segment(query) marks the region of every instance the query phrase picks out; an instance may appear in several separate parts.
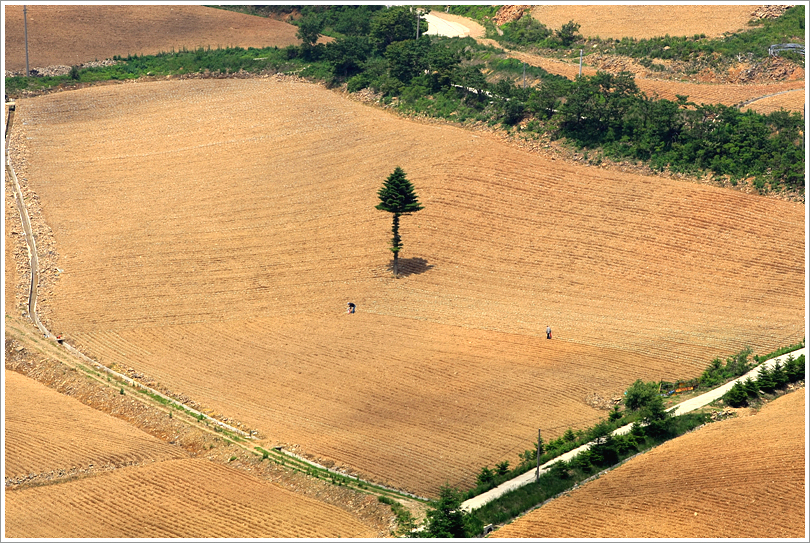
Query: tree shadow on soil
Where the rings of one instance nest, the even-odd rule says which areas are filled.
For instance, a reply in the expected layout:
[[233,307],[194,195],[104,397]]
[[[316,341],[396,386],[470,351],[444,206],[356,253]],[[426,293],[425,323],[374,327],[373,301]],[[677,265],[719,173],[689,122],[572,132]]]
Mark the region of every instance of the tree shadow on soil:
[[[433,268],[435,266],[428,264],[427,259],[419,258],[398,259],[398,273],[399,277],[406,277],[411,275],[423,273]],[[388,266],[389,270],[393,271],[393,259]]]

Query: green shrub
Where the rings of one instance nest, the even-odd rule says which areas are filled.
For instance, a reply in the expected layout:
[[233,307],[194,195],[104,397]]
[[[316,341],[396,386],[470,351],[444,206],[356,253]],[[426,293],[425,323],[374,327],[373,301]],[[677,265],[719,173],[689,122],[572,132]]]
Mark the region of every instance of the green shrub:
[[742,383],[738,382],[733,385],[731,389],[722,396],[722,399],[726,405],[733,407],[740,407],[747,406],[749,395]]
[[654,402],[656,397],[660,399],[658,389],[658,385],[652,382],[646,383],[639,379],[632,384],[626,391],[624,401],[626,408],[637,412]]
[[486,466],[481,469],[481,472],[477,476],[477,481],[480,486],[485,486],[489,484],[493,481],[495,477],[495,473],[490,469]]
[[760,390],[767,393],[771,393],[775,391],[776,385],[773,375],[773,371],[766,367],[762,367],[759,372],[757,379],[757,384]]
[[796,359],[789,355],[785,365],[785,371],[790,382],[796,382],[805,378],[805,355],[802,354]]

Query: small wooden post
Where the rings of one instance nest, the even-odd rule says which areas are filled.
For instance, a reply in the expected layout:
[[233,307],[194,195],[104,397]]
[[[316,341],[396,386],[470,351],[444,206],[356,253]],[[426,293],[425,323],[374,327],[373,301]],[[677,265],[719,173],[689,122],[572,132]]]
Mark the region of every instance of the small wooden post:
[[541,431],[539,428],[538,430],[537,454],[536,480],[537,481],[539,481],[539,476],[540,456],[541,456],[540,451],[541,435]]
[[25,44],[26,64],[26,76],[27,78],[30,74],[29,66],[28,45],[27,22],[27,7],[28,6],[24,5],[24,37]]

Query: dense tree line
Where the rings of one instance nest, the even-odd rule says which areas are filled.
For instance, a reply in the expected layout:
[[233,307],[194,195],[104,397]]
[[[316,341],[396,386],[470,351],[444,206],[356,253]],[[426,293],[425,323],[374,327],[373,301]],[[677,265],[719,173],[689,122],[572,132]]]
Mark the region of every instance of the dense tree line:
[[[493,59],[495,49],[483,47],[471,39],[451,39],[417,34],[417,14],[406,6],[310,6],[297,24],[304,44],[295,53],[307,60],[327,63],[334,84],[346,82],[351,93],[369,87],[407,111],[464,121],[471,120],[500,123],[509,128],[519,125],[522,131],[550,132],[554,137],[565,138],[579,147],[593,150],[611,159],[642,161],[659,170],[696,173],[709,171],[736,181],[751,177],[759,189],[780,188],[804,190],[803,118],[800,114],[781,111],[766,115],[722,105],[697,105],[681,95],[674,101],[648,96],[638,89],[631,73],[599,73],[571,81],[532,67],[541,84],[523,89],[518,71],[522,63]],[[527,36],[564,43],[577,39],[578,25],[572,22],[553,32],[527,16],[503,27],[505,36]],[[315,45],[317,35],[328,28],[339,37],[326,45]],[[422,32],[428,28],[424,19],[419,22]],[[487,68],[490,73],[486,78],[482,69]]]

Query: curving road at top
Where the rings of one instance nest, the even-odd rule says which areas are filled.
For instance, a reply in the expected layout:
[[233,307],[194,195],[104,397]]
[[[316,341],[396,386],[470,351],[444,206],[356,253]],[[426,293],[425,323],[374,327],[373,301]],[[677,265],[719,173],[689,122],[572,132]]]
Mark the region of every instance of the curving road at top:
[[[722,104],[728,106],[750,106],[760,100],[781,94],[800,91],[804,94],[805,84],[804,79],[783,81],[766,84],[728,84],[694,83],[667,80],[649,79],[636,76],[635,81],[639,89],[649,96],[657,96],[661,99],[676,100],[676,95],[687,95],[691,101],[701,104]],[[472,37],[480,43],[503,49],[510,58],[514,58],[531,66],[539,67],[551,73],[572,79],[576,78],[579,73],[579,64],[560,60],[541,57],[537,55],[508,49],[494,40],[485,38],[485,31],[482,26],[468,18],[441,12],[432,12],[424,16],[428,22],[429,28],[426,34],[450,37]],[[597,74],[597,69],[589,66],[582,66],[582,75],[591,76]],[[785,106],[787,109],[803,113],[803,108],[793,105],[794,100]],[[766,113],[777,108],[771,107]]]

